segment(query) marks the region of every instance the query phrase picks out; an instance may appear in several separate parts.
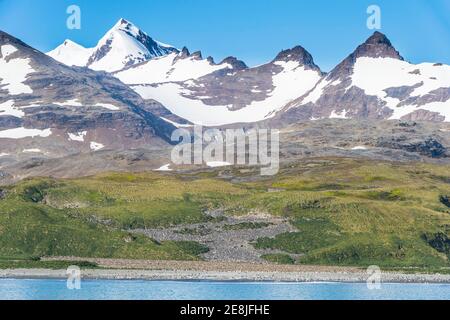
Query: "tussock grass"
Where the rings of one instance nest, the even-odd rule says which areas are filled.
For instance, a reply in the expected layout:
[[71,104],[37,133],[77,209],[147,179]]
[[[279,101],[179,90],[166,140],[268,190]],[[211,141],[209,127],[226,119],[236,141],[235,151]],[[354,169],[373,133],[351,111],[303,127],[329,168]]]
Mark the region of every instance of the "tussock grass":
[[[61,180],[45,178],[30,179],[5,188],[6,196],[0,200],[0,256],[8,257],[52,255],[56,256],[67,255],[83,257],[111,257],[153,259],[196,259],[208,249],[197,244],[168,242],[160,244],[140,236],[132,236],[124,230],[147,228],[163,228],[168,226],[207,222],[212,219],[204,213],[210,209],[222,209],[228,215],[243,215],[251,213],[268,214],[289,219],[298,231],[279,235],[272,239],[265,238],[257,239],[254,244],[257,248],[274,249],[290,254],[302,254],[299,263],[364,266],[374,264],[386,267],[449,267],[449,256],[445,250],[450,233],[450,212],[446,200],[450,192],[450,167],[445,165],[391,163],[365,160],[324,158],[300,161],[283,168],[278,175],[270,178],[254,178],[252,171],[231,170],[241,183],[233,183],[219,178],[219,170],[182,175],[155,173],[107,173],[91,177]],[[286,256],[268,256],[273,261],[287,261]]]

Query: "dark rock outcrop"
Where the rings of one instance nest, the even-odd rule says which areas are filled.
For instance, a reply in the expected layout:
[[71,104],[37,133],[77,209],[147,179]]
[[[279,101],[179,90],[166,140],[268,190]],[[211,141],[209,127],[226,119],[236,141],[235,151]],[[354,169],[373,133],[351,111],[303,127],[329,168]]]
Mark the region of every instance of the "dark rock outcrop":
[[233,70],[238,71],[248,69],[248,67],[243,61],[239,60],[235,57],[231,57],[231,56],[226,58],[219,64],[223,64],[226,63],[232,66]]
[[430,137],[424,140],[415,142],[411,142],[407,137],[403,136],[404,137],[392,138],[384,138],[386,137],[379,138],[376,145],[381,148],[399,149],[433,158],[443,158],[448,157],[447,150],[441,143],[434,138]]

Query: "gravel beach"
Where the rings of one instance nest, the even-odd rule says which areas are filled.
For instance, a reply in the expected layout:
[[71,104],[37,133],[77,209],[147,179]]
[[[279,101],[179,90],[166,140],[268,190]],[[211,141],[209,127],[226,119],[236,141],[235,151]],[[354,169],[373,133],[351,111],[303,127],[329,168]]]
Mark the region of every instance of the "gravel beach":
[[[155,261],[133,260],[103,259],[83,259],[96,263],[104,269],[81,270],[82,279],[144,280],[199,281],[261,281],[284,282],[367,282],[369,275],[365,270],[357,268],[289,265],[283,266],[267,264],[198,262],[175,261]],[[406,274],[394,272],[382,272],[380,281],[388,283],[450,283],[450,274]],[[66,270],[32,269],[8,269],[0,271],[0,278],[47,278],[67,279]],[[56,260],[77,261],[77,258],[53,258],[47,260]]]

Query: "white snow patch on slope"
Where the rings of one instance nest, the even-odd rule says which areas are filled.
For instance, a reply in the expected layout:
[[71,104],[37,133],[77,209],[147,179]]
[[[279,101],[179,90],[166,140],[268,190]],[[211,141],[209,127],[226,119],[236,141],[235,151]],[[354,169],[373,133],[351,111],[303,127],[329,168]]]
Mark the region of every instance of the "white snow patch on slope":
[[352,77],[352,84],[364,90],[366,94],[376,96],[387,102],[387,106],[391,108],[395,107],[400,103],[399,99],[388,97],[384,90],[395,87],[410,86],[419,85],[409,96],[415,97],[422,96],[436,89],[450,87],[450,66],[446,65],[434,65],[430,63],[424,63],[416,65],[396,59],[390,58],[377,58],[361,57],[356,60]]
[[64,43],[59,46],[53,50],[47,53],[47,55],[60,62],[70,66],[85,66],[87,63],[89,58],[92,53],[93,48],[86,48],[70,40],[65,40]]
[[84,139],[87,134],[87,131],[81,131],[83,132],[72,133],[68,133],[69,139],[69,140],[74,141],[84,142]]
[[196,79],[219,70],[227,68],[232,69],[232,66],[228,64],[215,65],[206,60],[199,60],[193,57],[178,59],[179,55],[175,53],[173,53],[166,56],[154,58],[141,65],[127,69],[115,75],[123,82],[127,84],[151,84],[169,82],[179,82],[191,79]]
[[7,60],[5,59],[5,55],[8,56],[13,53],[16,48],[10,45],[4,45],[0,47],[1,53],[3,57],[0,61],[0,88],[7,89],[10,95],[29,94],[34,91],[29,86],[23,83],[27,78],[27,76],[35,71],[30,65],[30,59],[18,58]]
[[73,106],[80,107],[84,105],[77,99],[72,99],[70,100],[66,100],[68,101],[54,103],[54,104],[62,106]]
[[90,142],[90,149],[94,151],[96,151],[100,150],[104,148],[104,145],[100,143],[94,142]]
[[217,161],[211,161],[213,162],[208,162],[206,163],[208,167],[214,168],[218,167],[231,166],[231,164],[227,162]]
[[10,55],[18,51],[19,50],[15,47],[11,45],[7,44],[8,45],[4,45],[1,47],[1,51],[3,58],[7,58]]
[[433,102],[423,105],[419,106],[415,105],[408,105],[397,107],[391,108],[394,112],[392,116],[388,119],[400,119],[405,116],[415,111],[420,110],[426,110],[431,112],[435,112],[445,117],[445,122],[450,122],[450,100],[444,102]]
[[181,124],[166,118],[162,117],[159,117],[163,120],[173,125],[178,128],[186,128],[191,127],[194,125],[186,124]]
[[49,137],[52,133],[51,129],[46,129],[42,130],[36,129],[27,129],[23,127],[18,127],[20,128],[9,129],[1,131],[0,132],[0,138],[4,138],[19,139],[30,137]]
[[297,62],[291,61],[287,62],[275,62],[284,69],[274,76],[272,80],[274,88],[267,98],[262,101],[255,101],[240,110],[230,110],[232,106],[228,105],[218,106],[207,105],[201,101],[188,98],[182,95],[189,95],[191,92],[185,89],[179,84],[169,83],[152,86],[133,86],[131,87],[145,99],[153,99],[160,102],[174,114],[193,123],[209,126],[223,125],[242,122],[246,123],[260,121],[274,116],[276,112],[282,108],[288,103],[312,89],[319,80],[321,75],[318,72],[306,69]]
[[[449,121],[450,100],[446,102],[433,102],[422,106],[414,105],[408,105],[397,107],[402,101],[397,98],[389,97],[385,90],[390,88],[394,88],[407,86],[409,87],[418,86],[408,95],[411,97],[418,97],[423,96],[437,89],[450,87],[450,66],[446,65],[428,63],[424,63],[415,65],[401,60],[390,58],[381,58],[361,57],[356,60],[351,78],[352,82],[347,88],[348,89],[355,86],[361,89],[368,95],[375,96],[386,103],[387,108],[388,107],[395,112],[390,119],[398,119],[415,111],[421,109],[439,113]],[[323,93],[326,87],[340,83],[339,79],[333,83],[324,78],[317,85],[303,100],[301,104],[316,103]]]
[[15,107],[14,106],[14,100],[9,100],[5,102],[0,104],[0,116],[9,115],[20,118],[22,118],[25,114],[23,111]]
[[172,171],[174,170],[170,169],[170,164],[165,164],[167,165],[164,165],[159,168],[153,171]]
[[356,150],[354,151],[362,150],[360,151],[364,150],[367,150],[368,148],[364,146],[356,146],[351,149],[352,150]]
[[[55,102],[54,104],[61,106],[81,107],[85,105],[76,98],[75,99],[71,99],[63,102]],[[93,106],[96,107],[104,108],[106,109],[115,111],[120,110],[120,108],[112,104],[108,103],[97,103]]]
[[24,148],[23,153],[42,153],[41,149],[35,148],[31,148],[33,149],[25,149]]
[[302,101],[302,104],[315,103],[319,100],[323,93],[325,89],[326,88],[330,86],[335,86],[341,83],[341,80],[337,79],[339,80],[330,81],[325,78],[324,77],[317,85]]
[[183,81],[189,79],[195,79],[199,78],[203,76],[225,68],[232,69],[232,66],[228,64],[214,65],[206,60],[198,60],[191,58],[182,59],[177,62],[172,70],[170,70],[170,74],[168,76],[168,81]]
[[332,119],[350,119],[347,116],[347,110],[344,110],[338,113],[334,110],[333,110],[329,118]]
[[94,105],[97,107],[105,108],[107,109],[115,111],[120,110],[120,108],[112,104],[106,103],[98,103]]
[[29,105],[17,106],[15,101],[13,100],[9,100],[3,103],[0,103],[0,116],[9,115],[19,118],[22,118],[25,114],[23,110],[24,109],[32,108],[41,106],[38,104],[33,104]]

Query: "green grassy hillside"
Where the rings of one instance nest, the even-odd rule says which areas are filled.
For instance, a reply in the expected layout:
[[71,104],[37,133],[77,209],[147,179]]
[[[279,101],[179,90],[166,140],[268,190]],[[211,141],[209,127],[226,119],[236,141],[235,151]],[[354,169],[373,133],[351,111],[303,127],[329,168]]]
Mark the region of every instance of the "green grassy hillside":
[[[0,260],[25,259],[47,256],[67,256],[90,257],[119,258],[164,259],[184,259],[189,260],[198,259],[197,255],[206,249],[202,246],[196,244],[168,242],[162,243],[157,243],[143,236],[134,235],[103,223],[93,215],[79,216],[75,209],[59,209],[47,204],[45,198],[53,192],[59,193],[61,184],[49,179],[34,179],[22,182],[15,186],[3,189],[7,196],[0,200]],[[95,196],[86,191],[79,196],[89,196],[92,200]]]
[[[267,260],[279,263],[293,263],[292,255],[302,255],[297,263],[364,266],[374,264],[386,267],[448,267],[450,255],[450,167],[442,165],[389,163],[344,159],[310,159],[283,168],[276,177],[264,178],[257,176],[258,170],[221,169],[183,175],[152,173],[133,174],[127,173],[114,173],[69,180],[38,178],[3,187],[3,197],[0,201],[0,258],[7,259],[48,256],[111,257],[149,259],[198,259],[198,255],[208,249],[196,243],[156,242],[142,236],[131,235],[127,230],[204,222],[212,219],[203,213],[209,209],[223,209],[228,216],[259,212],[288,218],[299,231],[280,235],[274,238],[259,238],[253,244],[256,248],[275,249],[283,253],[264,256]],[[222,176],[236,178],[231,180]]]

